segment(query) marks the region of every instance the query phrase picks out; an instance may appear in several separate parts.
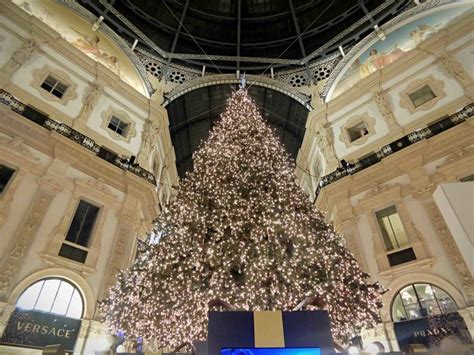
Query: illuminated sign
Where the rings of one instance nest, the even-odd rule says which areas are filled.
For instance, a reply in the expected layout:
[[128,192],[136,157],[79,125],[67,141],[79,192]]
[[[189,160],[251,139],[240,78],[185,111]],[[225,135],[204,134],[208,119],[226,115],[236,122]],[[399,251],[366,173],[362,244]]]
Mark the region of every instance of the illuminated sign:
[[471,337],[463,318],[456,312],[446,314],[438,315],[425,318],[400,322],[394,324],[395,334],[401,350],[407,349],[410,344],[424,344],[428,349],[435,348],[446,336],[456,336],[462,342],[467,344],[471,342]]
[[66,351],[73,351],[74,347],[81,325],[81,320],[69,318],[49,313],[45,313],[31,310],[27,311],[16,309],[11,316],[2,337],[0,339],[0,343],[8,345],[12,345],[36,348],[42,348],[48,345],[62,344]]

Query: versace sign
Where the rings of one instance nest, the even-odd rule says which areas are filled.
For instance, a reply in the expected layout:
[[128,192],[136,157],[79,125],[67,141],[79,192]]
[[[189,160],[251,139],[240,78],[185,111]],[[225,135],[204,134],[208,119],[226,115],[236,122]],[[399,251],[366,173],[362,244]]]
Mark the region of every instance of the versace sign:
[[49,345],[61,344],[66,351],[73,351],[81,324],[81,320],[69,318],[57,315],[35,311],[24,311],[17,308],[10,318],[3,335],[0,339],[0,343],[8,345],[12,345],[36,348],[42,348]]

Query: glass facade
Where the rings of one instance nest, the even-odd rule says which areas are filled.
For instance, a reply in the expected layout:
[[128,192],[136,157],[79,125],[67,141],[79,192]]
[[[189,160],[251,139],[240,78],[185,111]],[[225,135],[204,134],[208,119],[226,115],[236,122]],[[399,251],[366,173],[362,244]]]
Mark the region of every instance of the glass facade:
[[443,314],[453,312],[457,310],[456,302],[443,290],[431,284],[420,283],[418,284],[412,284],[401,289],[396,296],[392,305],[392,317],[394,322],[423,318],[429,316]]
[[394,205],[379,211],[375,212],[385,245],[387,251],[389,251],[403,247],[409,245],[409,241],[401,220],[399,215],[395,206]]
[[62,279],[44,279],[33,284],[25,290],[19,298],[16,305],[19,308],[25,310],[33,310],[60,315],[65,316],[70,318],[81,319],[83,314],[83,300],[78,289],[70,283]]

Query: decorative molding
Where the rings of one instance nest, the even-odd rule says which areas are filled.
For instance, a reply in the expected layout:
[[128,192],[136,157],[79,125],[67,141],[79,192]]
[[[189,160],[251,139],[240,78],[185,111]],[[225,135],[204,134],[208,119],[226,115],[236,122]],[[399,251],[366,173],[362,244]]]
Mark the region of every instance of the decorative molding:
[[[347,148],[351,147],[365,144],[369,138],[371,136],[375,135],[375,118],[371,117],[366,113],[354,116],[353,116],[347,120],[345,124],[340,128],[341,132],[339,137],[342,142],[344,142]],[[353,141],[352,142],[349,133],[349,129],[360,123],[364,123],[368,133],[364,135]]]
[[23,139],[17,136],[13,138],[8,137],[4,136],[0,136],[0,145],[3,146],[8,149],[25,157],[30,160],[35,161],[39,161],[39,159],[33,155],[33,154],[30,148],[25,144]]
[[458,161],[470,156],[474,155],[474,146],[467,146],[465,147],[461,147],[460,149],[456,150],[448,156],[448,158],[441,164],[436,167],[439,168],[445,167]]
[[[96,270],[105,220],[110,210],[116,209],[119,203],[118,199],[104,183],[102,179],[76,179],[74,191],[61,219],[50,233],[46,247],[41,255],[45,262],[50,265],[62,265],[76,270],[86,275],[92,274]],[[99,214],[96,221],[89,243],[88,247],[77,246],[87,251],[87,256],[84,263],[76,262],[58,255],[60,248],[65,241],[65,237],[78,205],[81,199],[89,201],[100,208]]]
[[[106,132],[107,132],[109,136],[115,140],[120,140],[130,144],[131,139],[136,136],[135,123],[129,116],[127,112],[110,106],[107,110],[101,113],[102,122],[100,127]],[[115,132],[108,128],[108,124],[113,116],[117,117],[128,125],[127,129],[126,136],[123,136]]]
[[[181,85],[175,87],[167,96],[164,106],[165,106],[179,97],[187,93],[200,88],[209,86],[227,84],[238,84],[241,79],[236,78],[235,74],[219,74],[217,75],[207,76],[194,79],[186,82]],[[290,85],[268,77],[253,75],[249,75],[246,77],[248,85],[255,85],[269,88],[273,90],[278,91],[292,98],[300,103],[309,110],[312,109],[310,105],[311,98],[309,96],[299,92]]]
[[364,199],[367,199],[378,195],[386,191],[388,191],[394,188],[394,186],[393,185],[381,184],[374,184],[372,188],[364,195]]
[[408,274],[412,272],[416,272],[424,270],[430,270],[435,263],[435,259],[431,258],[426,259],[413,261],[408,263],[401,264],[386,270],[379,273],[379,276],[389,281],[395,279],[399,276],[403,274]]
[[437,186],[437,184],[431,183],[427,184],[429,185],[423,186],[423,187],[413,191],[412,194],[415,199],[421,199],[419,200],[429,197],[431,197]]
[[464,289],[470,302],[474,302],[474,279],[468,268],[448,227],[442,215],[432,197],[423,201],[422,201],[427,210],[429,216],[434,225],[436,231],[448,255],[450,260],[460,276]]
[[116,202],[118,201],[117,197],[108,186],[104,183],[104,179],[100,177],[96,179],[75,179],[75,185],[82,188],[88,189],[92,189],[102,193],[102,199],[107,199],[112,200],[109,202]]
[[8,250],[0,265],[0,294],[6,294],[13,284],[13,281],[16,276],[22,262],[28,251],[50,205],[54,197],[52,192],[40,185],[40,187],[34,197],[30,208],[19,227],[17,229],[14,237],[12,240],[13,244],[6,250]]
[[[46,65],[45,64],[42,68],[38,69],[34,69],[32,72],[32,80],[30,85],[38,91],[42,97],[49,101],[57,102],[63,105],[65,105],[71,100],[75,99],[77,96],[77,91],[76,93],[77,86],[67,73],[60,69],[56,68],[52,68]],[[58,97],[41,88],[43,81],[50,75],[64,84],[68,86],[61,98]]]
[[[418,79],[411,82],[406,87],[400,94],[400,106],[407,109],[411,114],[417,113],[417,112],[429,110],[435,106],[438,102],[446,96],[446,94],[443,89],[444,87],[444,81],[436,79],[431,75],[422,79]],[[435,97],[427,101],[419,106],[415,107],[409,95],[420,89],[427,85],[428,85],[433,92]]]

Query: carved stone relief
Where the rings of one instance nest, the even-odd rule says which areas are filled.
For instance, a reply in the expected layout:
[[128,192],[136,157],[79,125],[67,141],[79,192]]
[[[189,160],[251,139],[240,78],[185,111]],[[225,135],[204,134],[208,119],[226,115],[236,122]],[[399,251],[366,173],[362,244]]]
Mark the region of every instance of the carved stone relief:
[[160,129],[158,125],[149,119],[147,119],[144,125],[142,133],[142,138],[140,150],[138,156],[138,161],[140,165],[144,166],[148,166],[148,160],[151,155],[153,151],[154,145],[158,142]]
[[378,109],[382,115],[387,124],[391,134],[393,134],[401,131],[401,128],[393,114],[391,106],[384,92],[380,91],[381,90],[377,90],[372,92],[372,96],[376,104]]
[[4,77],[2,81],[8,81],[15,72],[30,59],[35,50],[39,48],[38,42],[34,39],[30,39],[23,43],[18,49],[14,51],[9,61],[3,66],[2,71]]
[[85,125],[92,111],[96,105],[100,97],[103,93],[103,88],[99,85],[95,83],[91,83],[88,89],[85,90],[82,100],[83,105],[81,110],[79,114],[73,123],[73,127],[79,124]]

